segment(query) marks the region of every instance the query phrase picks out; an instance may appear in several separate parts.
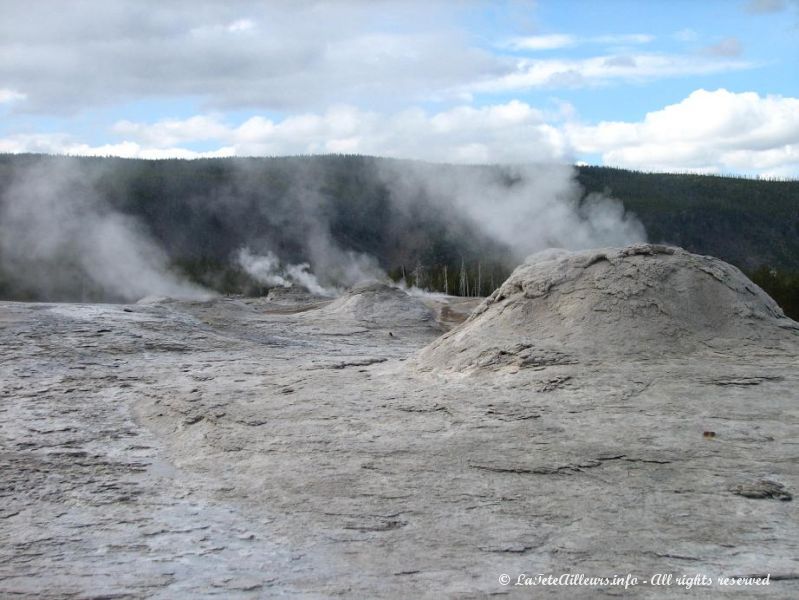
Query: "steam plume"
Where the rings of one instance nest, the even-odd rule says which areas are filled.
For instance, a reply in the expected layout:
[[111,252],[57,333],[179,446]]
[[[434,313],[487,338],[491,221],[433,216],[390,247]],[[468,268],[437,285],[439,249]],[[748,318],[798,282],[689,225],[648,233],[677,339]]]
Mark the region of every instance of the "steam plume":
[[210,293],[170,272],[167,267],[167,257],[134,219],[113,210],[98,198],[89,175],[79,170],[62,168],[57,162],[36,163],[17,172],[14,180],[0,199],[0,267],[13,276],[12,284],[20,294],[46,300],[111,300],[134,301],[148,295],[159,295],[189,299],[208,298]]
[[169,264],[180,263],[193,277],[221,290],[249,289],[223,283],[231,268],[266,286],[301,286],[317,294],[330,295],[364,280],[387,280],[384,268],[407,268],[415,287],[458,288],[441,274],[456,273],[457,264],[471,294],[501,283],[493,276],[529,254],[549,247],[583,249],[645,241],[644,226],[617,201],[595,193],[584,198],[573,168],[565,165],[499,166],[457,166],[363,157],[314,157],[283,159],[232,159],[223,161],[134,163],[99,159],[30,158],[9,162],[0,186],[0,292],[6,297],[46,300],[134,300],[150,295],[203,299],[209,293],[170,270]]
[[238,263],[241,268],[258,282],[268,287],[280,287],[289,288],[295,285],[301,287],[314,294],[325,296],[336,296],[336,290],[322,286],[314,274],[310,272],[310,264],[304,263],[283,266],[277,256],[270,252],[265,255],[253,255],[248,248],[242,248],[238,254]]
[[509,247],[518,260],[529,254],[552,247],[577,250],[647,241],[644,227],[634,215],[625,212],[622,202],[595,192],[582,199],[583,191],[576,179],[576,170],[570,165],[559,164],[465,167],[416,163],[388,163],[381,172],[392,192],[393,199],[401,205],[416,197],[424,196],[452,211],[467,215],[488,235]]

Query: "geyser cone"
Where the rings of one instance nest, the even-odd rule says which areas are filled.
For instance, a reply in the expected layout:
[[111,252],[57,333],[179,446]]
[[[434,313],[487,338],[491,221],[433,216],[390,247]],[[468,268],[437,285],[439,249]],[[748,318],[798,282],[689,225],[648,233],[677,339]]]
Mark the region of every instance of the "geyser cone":
[[734,267],[715,258],[691,254],[679,248],[651,245],[574,252],[550,251],[534,255],[512,273],[506,282],[480,305],[465,323],[435,341],[418,355],[420,368],[453,371],[535,367],[623,357],[651,358],[704,351],[717,353],[734,346],[768,347],[772,350],[795,351],[799,336],[799,324],[787,318],[772,299]]
[[342,319],[374,323],[386,326],[409,327],[421,326],[426,327],[437,327],[434,312],[418,299],[395,287],[377,281],[367,281],[355,286],[324,308],[320,312]]

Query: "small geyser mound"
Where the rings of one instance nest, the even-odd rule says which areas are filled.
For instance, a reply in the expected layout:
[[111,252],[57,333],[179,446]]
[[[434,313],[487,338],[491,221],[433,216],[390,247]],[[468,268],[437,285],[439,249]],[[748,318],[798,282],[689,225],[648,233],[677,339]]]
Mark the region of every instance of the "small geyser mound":
[[276,286],[270,289],[266,297],[266,301],[273,304],[284,305],[298,305],[311,302],[329,301],[330,297],[314,293],[299,285],[285,286]]
[[799,324],[786,317],[776,303],[738,269],[716,258],[696,255],[675,247],[644,244],[635,246],[575,252],[552,250],[533,255],[513,272],[506,282],[482,303],[464,323],[438,339],[420,353],[417,364],[423,369],[466,372],[504,368],[541,367],[594,360],[682,355],[699,351],[720,352],[754,346],[767,346],[773,351],[796,349],[799,338]]
[[407,327],[412,326],[436,327],[435,313],[421,301],[400,289],[381,282],[371,281],[356,285],[319,311],[344,319],[371,323],[383,326]]

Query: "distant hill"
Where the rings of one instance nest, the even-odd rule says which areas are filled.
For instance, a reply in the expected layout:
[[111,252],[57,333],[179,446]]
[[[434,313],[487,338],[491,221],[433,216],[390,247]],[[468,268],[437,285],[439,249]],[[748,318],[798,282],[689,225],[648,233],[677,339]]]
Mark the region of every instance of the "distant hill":
[[[445,173],[451,177],[498,167],[437,165],[359,156],[327,156],[148,161],[111,158],[54,157],[37,155],[0,155],[0,200],[19,191],[19,173],[36,168],[38,184],[54,175],[61,179],[55,195],[91,197],[92,211],[116,211],[130,218],[163,248],[172,267],[205,285],[226,292],[257,291],[257,285],[235,266],[234,255],[243,245],[255,252],[274,252],[286,261],[309,261],[309,242],[324,228],[331,248],[371,255],[388,274],[433,289],[463,292],[465,279],[470,294],[487,294],[507,276],[517,260],[506,245],[482,232],[479,224],[447,205],[420,194],[398,203],[379,172],[389,166],[396,172],[412,165],[432,175]],[[608,167],[577,167],[577,178],[587,194],[596,191],[616,198],[645,225],[649,241],[676,244],[692,252],[717,256],[751,273],[763,267],[780,272],[799,272],[799,183],[712,176],[637,173]],[[57,292],[46,294],[16,282],[12,267],[0,257],[0,296],[7,298],[70,299]],[[105,297],[103,291],[81,284],[81,298]]]

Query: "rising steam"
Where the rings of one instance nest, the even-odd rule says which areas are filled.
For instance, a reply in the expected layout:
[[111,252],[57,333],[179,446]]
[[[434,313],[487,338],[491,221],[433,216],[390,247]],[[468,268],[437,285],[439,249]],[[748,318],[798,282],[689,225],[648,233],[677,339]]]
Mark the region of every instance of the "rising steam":
[[148,295],[155,295],[186,299],[203,299],[211,296],[209,292],[169,271],[166,255],[150,238],[136,220],[110,209],[94,191],[91,179],[85,172],[61,167],[55,162],[35,164],[16,172],[14,179],[0,199],[0,267],[13,278],[11,282],[17,294],[43,300],[99,300],[134,301]]
[[272,252],[268,251],[263,255],[253,254],[248,247],[240,249],[237,255],[238,266],[254,279],[266,287],[281,287],[288,288],[297,286],[317,295],[331,297],[339,295],[343,289],[365,280],[386,280],[387,276],[377,265],[375,259],[366,255],[339,249],[331,245],[326,260],[322,262],[328,266],[323,271],[329,284],[323,286],[312,271],[309,263],[285,264]]
[[287,288],[298,286],[316,295],[333,297],[337,294],[335,289],[322,286],[314,274],[310,272],[310,265],[306,263],[282,265],[280,259],[270,251],[263,255],[255,255],[247,248],[242,248],[239,252],[237,258],[239,266],[255,280],[267,287],[282,287]]
[[464,167],[418,163],[387,163],[382,169],[382,175],[391,191],[394,201],[402,205],[419,196],[424,196],[454,212],[466,215],[485,233],[510,248],[519,261],[529,254],[549,248],[576,250],[622,245],[646,241],[645,228],[633,214],[626,213],[620,201],[595,192],[582,199],[583,191],[576,179],[576,170],[571,165],[555,164],[477,167]]
[[[199,195],[184,197],[180,171],[170,196],[159,187],[148,193],[163,194],[170,208],[154,216],[135,204],[126,207],[142,216],[141,221],[113,207],[113,202],[98,191],[98,179],[117,183],[121,176],[112,163],[57,160],[40,158],[10,170],[0,193],[0,291],[7,297],[47,300],[94,300],[135,301],[147,295],[205,299],[210,293],[170,269],[170,260],[196,256],[200,247],[211,259],[243,272],[266,288],[298,286],[318,295],[331,296],[364,280],[388,280],[382,264],[363,248],[393,257],[393,266],[417,260],[418,253],[438,243],[440,234],[450,249],[470,251],[479,260],[487,238],[518,262],[528,254],[552,247],[576,250],[646,241],[643,225],[617,201],[594,193],[585,198],[573,167],[554,164],[526,166],[460,166],[365,158],[332,166],[332,158],[269,162],[258,160],[226,162],[230,177]],[[375,205],[351,203],[345,192],[334,192],[347,169],[357,169],[360,198],[384,198],[383,213],[359,217],[356,209]],[[341,216],[355,220],[357,234],[341,235]],[[427,279],[417,275],[430,265],[416,265],[415,286],[427,287]],[[167,254],[148,228],[160,227],[158,238],[171,252]],[[175,213],[193,216],[189,221],[171,216]],[[379,231],[364,230],[366,224],[380,227]],[[338,237],[334,236],[334,219],[338,219]]]

